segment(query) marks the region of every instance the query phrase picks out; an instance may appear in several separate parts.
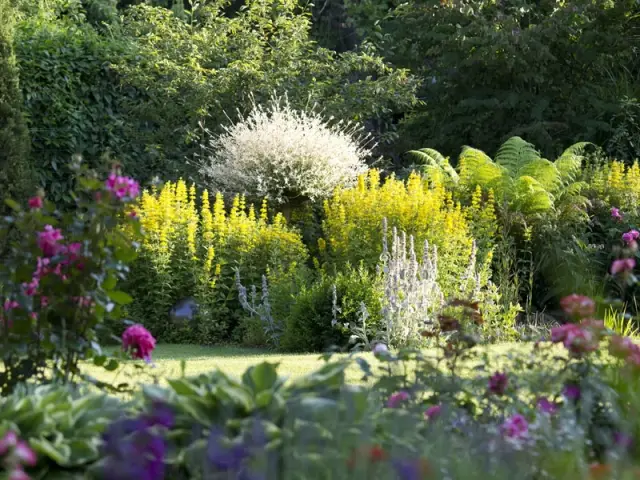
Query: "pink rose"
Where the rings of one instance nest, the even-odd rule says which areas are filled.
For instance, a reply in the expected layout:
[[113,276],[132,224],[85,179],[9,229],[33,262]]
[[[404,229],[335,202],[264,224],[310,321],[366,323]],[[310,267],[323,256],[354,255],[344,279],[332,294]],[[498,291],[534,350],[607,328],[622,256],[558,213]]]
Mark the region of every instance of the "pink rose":
[[36,196],[29,199],[28,202],[29,207],[33,210],[37,210],[42,208],[43,206],[43,201],[41,197],[40,196]]
[[133,358],[142,359],[147,362],[151,362],[151,354],[155,347],[156,341],[149,331],[142,325],[137,324],[127,328],[122,336],[123,347],[125,351],[130,351],[133,357]]

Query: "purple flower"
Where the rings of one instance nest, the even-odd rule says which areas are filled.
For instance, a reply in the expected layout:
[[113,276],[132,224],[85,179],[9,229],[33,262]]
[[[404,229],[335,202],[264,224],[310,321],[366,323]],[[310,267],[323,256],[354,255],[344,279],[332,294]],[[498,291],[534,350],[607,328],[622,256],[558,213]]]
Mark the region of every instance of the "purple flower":
[[617,221],[618,221],[622,220],[622,216],[623,217],[619,209],[615,207],[612,207],[611,210],[611,218]]
[[502,395],[506,390],[508,383],[508,377],[506,373],[497,372],[489,378],[488,385],[488,390],[492,393],[498,395]]
[[111,425],[103,437],[105,443],[103,449],[105,456],[104,472],[108,474],[108,478],[117,478],[121,480],[163,480],[165,468],[164,459],[166,452],[166,445],[163,438],[146,429],[146,422],[138,419],[123,419]]
[[515,414],[504,422],[501,427],[502,434],[507,438],[516,439],[520,439],[526,437],[528,430],[528,423],[524,416],[519,414]]
[[174,424],[174,413],[172,409],[167,405],[163,403],[159,402],[153,405],[152,412],[143,419],[147,426],[151,427],[154,426],[162,426],[166,428],[171,428]]
[[543,413],[551,415],[557,413],[557,408],[556,404],[552,402],[546,397],[539,397],[537,404],[538,410]]
[[409,398],[409,394],[405,391],[401,391],[395,393],[390,396],[387,402],[387,407],[390,408],[396,408],[402,403],[408,400]]
[[243,436],[242,441],[228,442],[225,438],[223,430],[219,428],[212,429],[207,447],[206,455],[210,465],[220,472],[226,472],[234,475],[233,478],[249,480],[255,480],[263,478],[249,469],[247,463],[257,452],[263,451],[267,441],[264,429],[259,421],[255,421],[251,433]]
[[574,384],[567,384],[564,388],[563,390],[563,394],[568,400],[575,401],[579,400],[581,396],[581,390],[579,386]]
[[431,471],[431,465],[424,459],[422,458],[417,460],[399,459],[393,460],[392,464],[397,476],[401,480],[419,480],[430,477]]
[[629,435],[622,432],[616,432],[613,434],[613,438],[615,445],[620,447],[624,449],[628,449],[632,446],[633,442],[633,437]]

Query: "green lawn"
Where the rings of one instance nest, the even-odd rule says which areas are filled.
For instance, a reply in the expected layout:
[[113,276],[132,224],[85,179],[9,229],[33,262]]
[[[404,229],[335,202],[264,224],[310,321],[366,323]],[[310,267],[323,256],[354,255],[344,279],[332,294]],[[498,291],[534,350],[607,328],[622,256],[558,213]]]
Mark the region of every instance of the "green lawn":
[[[279,370],[280,374],[292,378],[300,377],[322,366],[323,362],[319,354],[284,354],[239,347],[210,347],[187,345],[164,344],[158,345],[153,354],[153,366],[147,366],[141,361],[127,361],[115,372],[108,372],[92,365],[87,365],[83,371],[103,381],[113,384],[124,383],[165,383],[167,379],[181,377],[181,363],[185,362],[185,375],[191,376],[212,371],[218,368],[231,375],[240,377],[248,367],[264,361],[280,364]],[[492,355],[498,356],[521,349],[528,348],[525,343],[492,345],[488,348]],[[348,382],[359,382],[362,376],[356,365],[347,372]],[[372,364],[378,363],[371,353],[362,353],[363,357]]]
[[[238,347],[211,347],[187,345],[164,344],[158,345],[153,354],[153,365],[142,368],[135,368],[145,365],[142,361],[126,362],[115,372],[108,372],[101,368],[90,365],[84,366],[83,371],[101,380],[114,384],[123,382],[132,383],[163,383],[167,379],[181,376],[181,365],[185,362],[185,375],[191,376],[212,371],[219,368],[226,373],[235,376],[241,376],[248,367],[265,361],[280,364],[279,370],[280,374],[293,378],[302,376],[322,366],[323,362],[319,354],[289,354],[275,353],[262,350]],[[361,377],[355,367],[348,375],[350,380],[356,381]],[[362,354],[370,361],[376,361],[372,354]]]

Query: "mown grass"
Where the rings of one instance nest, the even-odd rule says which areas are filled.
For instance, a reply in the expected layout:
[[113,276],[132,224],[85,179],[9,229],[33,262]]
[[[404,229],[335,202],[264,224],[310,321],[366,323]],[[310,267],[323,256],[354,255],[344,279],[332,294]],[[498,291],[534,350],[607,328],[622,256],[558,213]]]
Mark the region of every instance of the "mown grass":
[[[232,376],[240,377],[250,366],[263,362],[279,363],[279,374],[292,378],[301,377],[321,367],[324,362],[320,354],[286,354],[240,347],[212,347],[188,345],[162,344],[157,346],[153,354],[153,365],[147,366],[141,361],[124,361],[116,372],[108,372],[101,368],[87,363],[83,368],[84,372],[102,381],[115,385],[121,383],[135,384],[150,383],[166,384],[166,380],[184,375],[193,376],[219,369]],[[487,350],[491,357],[496,358],[530,349],[530,344],[515,343],[492,345],[480,348]],[[362,373],[356,365],[347,370],[347,381],[352,383],[361,382]],[[375,368],[378,362],[371,353],[362,353],[357,355],[365,359]]]

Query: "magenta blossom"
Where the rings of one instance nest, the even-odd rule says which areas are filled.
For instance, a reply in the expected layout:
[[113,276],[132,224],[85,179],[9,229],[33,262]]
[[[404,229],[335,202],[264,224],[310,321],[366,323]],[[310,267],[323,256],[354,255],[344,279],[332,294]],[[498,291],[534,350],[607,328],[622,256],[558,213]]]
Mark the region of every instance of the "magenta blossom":
[[622,259],[616,260],[612,263],[611,270],[611,274],[614,275],[621,273],[627,273],[633,270],[636,266],[636,262],[634,258],[626,258]]
[[123,347],[125,351],[131,351],[133,358],[142,359],[149,363],[151,360],[151,354],[155,347],[156,341],[149,331],[143,326],[139,324],[130,326],[126,329],[122,336]]
[[40,196],[36,196],[34,197],[33,197],[28,200],[28,204],[31,209],[36,210],[41,209],[43,206],[43,201],[41,197]]
[[38,247],[42,250],[44,257],[52,257],[59,253],[63,247],[63,246],[58,243],[65,237],[63,237],[60,229],[55,229],[50,225],[46,225],[44,231],[38,234]]
[[543,413],[551,415],[557,412],[557,408],[556,404],[552,402],[546,397],[540,397],[537,402],[537,406],[539,411]]
[[131,178],[117,175],[115,173],[111,173],[105,183],[106,189],[115,195],[120,200],[126,197],[133,198],[137,197],[139,194],[139,184]]
[[408,392],[404,391],[400,391],[395,393],[390,396],[387,402],[387,408],[396,408],[402,403],[406,401],[410,398]]
[[516,439],[521,439],[527,436],[528,432],[528,423],[524,416],[519,414],[515,414],[504,422],[501,427],[502,434],[507,438]]
[[442,409],[441,405],[433,405],[426,410],[424,414],[425,418],[429,420],[433,420],[441,414]]
[[508,377],[506,373],[497,372],[489,378],[488,385],[488,389],[492,394],[500,395],[504,394],[508,384]]
[[36,275],[36,277],[34,277],[30,283],[24,283],[23,286],[24,291],[26,296],[32,296],[36,295],[39,285],[39,279]]
[[6,301],[5,299],[4,305],[3,307],[5,311],[9,311],[15,309],[19,307],[19,303],[16,301],[7,299]]
[[622,220],[623,216],[619,209],[615,207],[612,207],[611,210],[611,218],[617,221],[618,221]]
[[636,230],[634,229],[627,232],[622,235],[622,240],[626,243],[624,244],[630,245],[634,242],[640,238],[640,233]]
[[574,384],[568,384],[564,387],[563,391],[563,395],[569,400],[576,401],[580,399],[581,395],[581,390],[579,386]]

